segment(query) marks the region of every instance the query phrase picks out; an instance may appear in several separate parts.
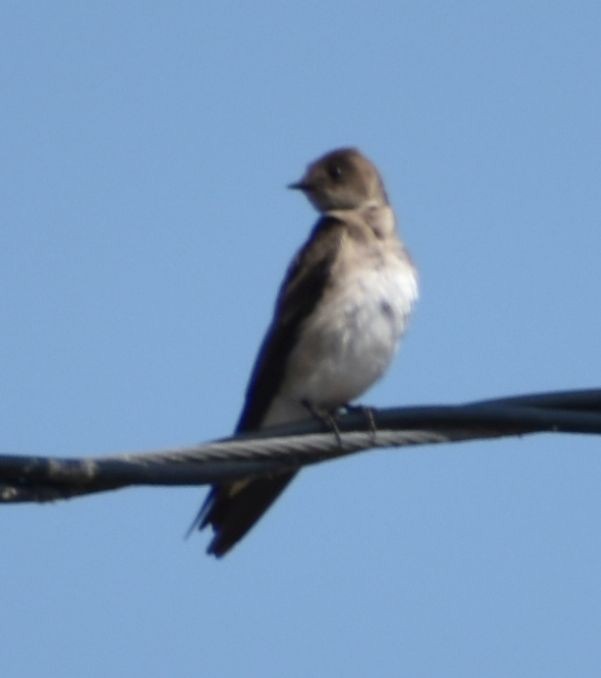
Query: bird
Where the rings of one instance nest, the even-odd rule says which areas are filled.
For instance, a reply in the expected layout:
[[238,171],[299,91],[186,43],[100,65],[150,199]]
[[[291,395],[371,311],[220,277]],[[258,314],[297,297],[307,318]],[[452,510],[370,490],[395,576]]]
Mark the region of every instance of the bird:
[[[396,219],[379,172],[373,163],[356,148],[348,147],[330,151],[308,165],[302,178],[288,187],[302,192],[320,215],[307,240],[290,263],[277,297],[273,317],[262,343],[247,387],[244,405],[235,432],[242,433],[319,416],[331,417],[358,397],[382,376],[392,360],[418,296],[418,272],[396,228]],[[286,472],[222,482],[213,485],[190,529],[212,527],[213,535],[206,552],[220,558],[243,538],[279,496],[298,472]]]

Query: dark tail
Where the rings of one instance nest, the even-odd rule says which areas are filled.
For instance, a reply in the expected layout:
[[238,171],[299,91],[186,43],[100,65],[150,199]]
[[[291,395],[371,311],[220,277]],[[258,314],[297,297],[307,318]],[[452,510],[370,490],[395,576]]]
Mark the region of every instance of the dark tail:
[[246,479],[227,484],[213,485],[197,517],[191,526],[190,531],[196,528],[202,529],[209,525],[213,528],[214,536],[207,549],[207,553],[220,557],[224,555],[244,536],[261,517],[294,477],[295,473],[261,478]]

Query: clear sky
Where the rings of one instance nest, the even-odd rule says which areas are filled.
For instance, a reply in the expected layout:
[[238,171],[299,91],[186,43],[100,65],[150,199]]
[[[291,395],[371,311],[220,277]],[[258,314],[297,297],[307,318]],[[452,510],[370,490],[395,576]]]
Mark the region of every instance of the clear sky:
[[[422,278],[422,298],[394,367],[362,400],[373,405],[448,403],[527,392],[601,386],[601,4],[597,2],[285,2],[4,2],[0,8],[0,311],[0,451],[75,456],[183,445],[230,434],[240,410],[246,382],[286,266],[316,217],[303,196],[284,190],[318,154],[341,145],[357,145],[379,165]],[[207,534],[182,538],[206,491],[202,488],[125,490],[52,505],[1,507],[0,646],[3,676],[146,676],[343,676],[347,677],[598,676],[601,659],[601,441],[597,438],[547,436],[367,454],[306,470],[247,539],[223,562],[204,556]]]

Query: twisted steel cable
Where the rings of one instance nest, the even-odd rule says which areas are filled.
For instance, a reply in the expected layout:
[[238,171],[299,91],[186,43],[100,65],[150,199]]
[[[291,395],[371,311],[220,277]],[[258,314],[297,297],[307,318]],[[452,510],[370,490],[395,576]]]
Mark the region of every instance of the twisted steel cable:
[[336,418],[336,432],[318,420],[266,429],[251,434],[190,446],[150,452],[95,457],[65,458],[34,456],[0,455],[0,502],[45,502],[131,486],[150,485],[202,485],[254,474],[272,474],[367,450],[388,447],[402,447],[486,439],[546,432],[559,433],[601,434],[601,389],[523,395],[475,402],[463,405],[446,405],[365,410],[355,407]]

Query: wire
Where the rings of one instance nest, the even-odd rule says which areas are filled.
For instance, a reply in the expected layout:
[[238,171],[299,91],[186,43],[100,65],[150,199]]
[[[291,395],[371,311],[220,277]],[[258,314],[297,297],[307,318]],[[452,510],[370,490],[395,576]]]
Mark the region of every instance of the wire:
[[486,439],[546,432],[601,434],[601,389],[514,396],[465,404],[381,409],[354,408],[336,417],[336,433],[317,420],[266,429],[250,434],[197,445],[151,452],[76,458],[0,455],[0,503],[51,501],[132,486],[148,485],[177,486],[208,484],[253,475],[273,474],[367,450],[388,447],[400,448],[421,445]]

